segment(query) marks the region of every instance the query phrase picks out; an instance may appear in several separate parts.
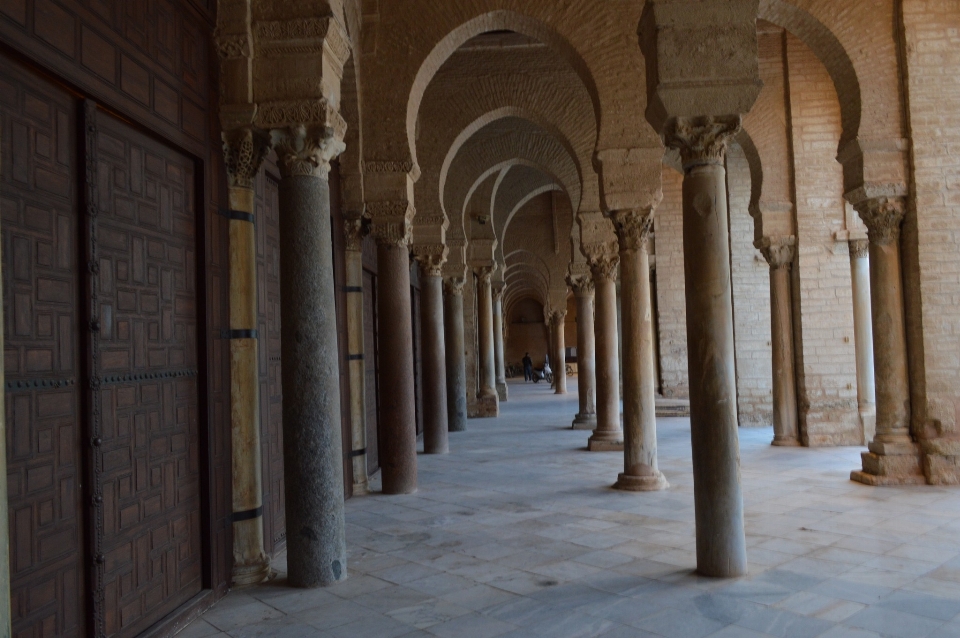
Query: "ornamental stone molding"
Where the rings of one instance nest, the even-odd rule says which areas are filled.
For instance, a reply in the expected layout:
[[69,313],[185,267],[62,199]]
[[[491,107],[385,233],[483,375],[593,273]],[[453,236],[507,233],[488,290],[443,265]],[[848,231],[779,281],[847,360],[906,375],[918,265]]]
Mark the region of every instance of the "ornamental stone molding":
[[592,296],[595,291],[595,283],[590,275],[575,275],[571,274],[567,276],[566,281],[576,297]]
[[253,189],[254,181],[263,161],[271,149],[271,141],[269,133],[250,127],[243,128],[222,132],[222,136],[224,158],[227,171],[229,186],[233,188],[244,188]]
[[337,137],[330,128],[323,126],[315,126],[296,125],[272,130],[270,134],[278,159],[278,163],[282,177],[301,176],[312,176],[326,179],[330,170],[330,162],[346,148],[341,136]]
[[861,201],[856,205],[856,209],[867,228],[869,241],[878,245],[886,245],[899,241],[901,227],[906,211],[906,197],[878,197]]
[[610,216],[613,222],[619,245],[621,251],[633,251],[646,250],[647,244],[653,232],[654,219],[652,210],[627,210],[614,212]]
[[738,115],[731,116],[677,117],[668,123],[665,133],[665,145],[680,152],[684,170],[687,171],[695,166],[709,164],[723,164],[727,143],[742,130],[742,118]]
[[853,259],[863,259],[869,257],[869,240],[863,239],[859,239],[857,240],[851,240],[848,245],[850,257]]
[[764,237],[759,243],[758,248],[772,270],[788,269],[791,268],[796,252],[796,237],[792,235],[784,237],[778,237],[772,238]]
[[465,285],[465,277],[461,276],[456,276],[454,277],[446,277],[443,282],[444,293],[448,295],[461,296],[463,295],[463,289]]
[[361,252],[364,238],[369,234],[369,220],[362,217],[353,216],[344,219],[344,227],[345,247],[346,251]]
[[550,317],[549,320],[552,326],[556,328],[562,327],[565,322],[566,318],[567,312],[566,310],[558,310],[550,313]]
[[474,267],[474,273],[478,278],[481,284],[485,286],[490,285],[493,273],[496,269],[496,265],[488,265],[484,266]]
[[347,126],[346,122],[325,98],[265,103],[260,104],[256,109],[254,120],[255,125],[264,129],[269,129],[302,126],[321,127],[330,129],[330,135],[342,141],[345,137]]
[[605,253],[588,258],[594,282],[598,283],[606,281],[616,281],[617,277],[620,259],[618,255]]
[[447,260],[449,252],[449,248],[441,244],[429,244],[427,245],[417,245],[413,247],[413,251],[414,257],[420,265],[425,276],[430,276],[441,277],[443,274],[443,267]]

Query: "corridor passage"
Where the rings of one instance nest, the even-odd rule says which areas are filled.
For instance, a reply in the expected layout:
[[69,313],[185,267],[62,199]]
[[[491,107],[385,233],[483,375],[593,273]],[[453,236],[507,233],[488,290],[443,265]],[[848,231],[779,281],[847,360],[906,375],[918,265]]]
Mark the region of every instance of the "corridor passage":
[[667,636],[791,637],[960,636],[960,501],[957,490],[932,486],[872,488],[849,480],[850,468],[858,465],[861,448],[772,447],[770,428],[740,430],[750,576],[740,579],[709,579],[692,574],[696,566],[689,419],[658,418],[660,467],[672,487],[662,492],[632,493],[609,489],[623,467],[622,453],[586,453],[587,432],[568,429],[578,403],[573,379],[571,395],[555,396],[547,385],[511,384],[499,419],[469,420],[467,432],[450,433],[450,455],[419,455],[419,492],[390,498],[375,494],[346,501],[349,579],[326,589],[297,590],[284,587],[284,557],[273,565],[281,573],[269,584],[235,591],[180,634],[181,638],[341,636],[345,638],[412,636],[459,638],[503,636]]

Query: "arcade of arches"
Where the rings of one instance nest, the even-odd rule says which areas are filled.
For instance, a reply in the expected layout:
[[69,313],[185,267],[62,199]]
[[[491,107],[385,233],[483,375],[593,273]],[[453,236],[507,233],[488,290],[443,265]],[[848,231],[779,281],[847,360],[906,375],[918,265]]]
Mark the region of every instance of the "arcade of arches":
[[[859,462],[832,478],[884,508],[884,494],[959,495],[960,425],[960,7],[955,0],[446,0],[0,0],[0,211],[2,215],[6,494],[0,563],[0,598],[11,602],[0,636],[172,636],[235,588],[259,588],[284,556],[288,588],[344,587],[351,570],[349,499],[397,499],[429,488],[438,467],[417,476],[431,454],[457,456],[459,443],[530,399],[520,360],[529,352],[537,375],[549,361],[553,405],[570,407],[555,425],[579,433],[585,458],[608,460],[607,488],[629,496],[638,517],[678,480],[658,464],[657,415],[688,413],[694,544],[686,546],[700,576],[734,580],[751,574],[739,436],[769,428],[778,459],[802,458],[813,448],[863,447]],[[960,580],[954,567],[936,594],[956,599]]]

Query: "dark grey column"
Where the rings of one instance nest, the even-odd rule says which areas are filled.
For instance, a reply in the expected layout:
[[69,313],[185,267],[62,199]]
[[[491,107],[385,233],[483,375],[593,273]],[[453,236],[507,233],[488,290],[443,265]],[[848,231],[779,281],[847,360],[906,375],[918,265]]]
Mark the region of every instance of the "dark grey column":
[[467,422],[467,405],[463,314],[463,288],[465,284],[465,277],[449,277],[444,280],[444,316],[447,394],[448,428],[451,432],[465,431]]
[[443,299],[441,271],[442,259],[431,256],[418,256],[421,269],[421,338],[423,381],[424,451],[428,454],[444,454],[449,452],[448,437],[448,426]]

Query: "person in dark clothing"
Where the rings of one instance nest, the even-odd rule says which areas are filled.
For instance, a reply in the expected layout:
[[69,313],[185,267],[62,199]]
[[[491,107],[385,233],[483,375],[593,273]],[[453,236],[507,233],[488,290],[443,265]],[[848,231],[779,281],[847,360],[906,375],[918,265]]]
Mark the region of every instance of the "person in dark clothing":
[[529,353],[526,353],[522,360],[524,375],[525,382],[533,380],[533,363]]

